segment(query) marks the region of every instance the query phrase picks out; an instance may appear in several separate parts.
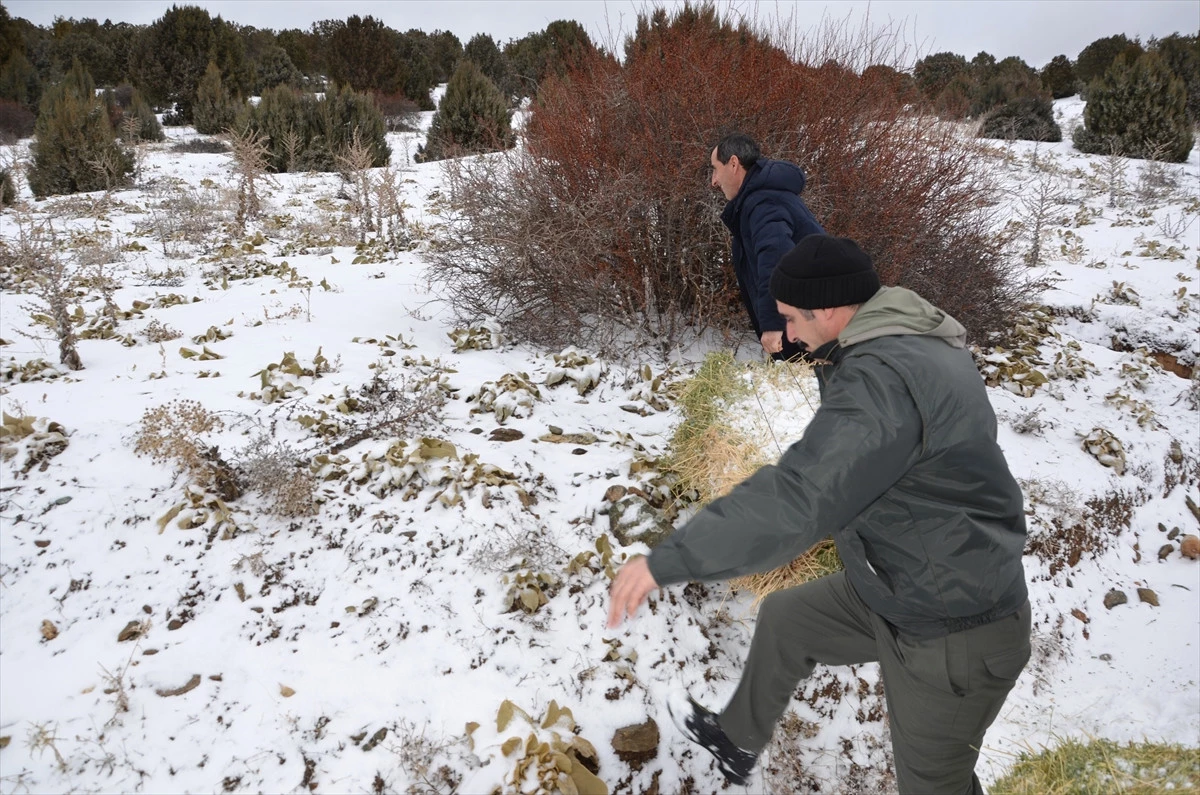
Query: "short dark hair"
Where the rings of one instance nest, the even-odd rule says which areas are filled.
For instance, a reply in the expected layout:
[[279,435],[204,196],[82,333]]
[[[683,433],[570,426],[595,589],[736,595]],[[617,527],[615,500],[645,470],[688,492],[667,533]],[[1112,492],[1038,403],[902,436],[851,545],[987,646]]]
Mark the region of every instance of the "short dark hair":
[[753,166],[762,155],[759,145],[750,136],[740,133],[732,133],[722,138],[715,147],[718,161],[726,165],[732,156],[737,156],[742,166],[747,169]]

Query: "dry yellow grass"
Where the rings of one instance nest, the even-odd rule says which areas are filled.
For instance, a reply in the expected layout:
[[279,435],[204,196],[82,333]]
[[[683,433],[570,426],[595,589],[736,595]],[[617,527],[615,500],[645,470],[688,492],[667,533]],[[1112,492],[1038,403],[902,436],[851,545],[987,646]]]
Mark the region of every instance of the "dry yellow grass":
[[[685,416],[672,441],[672,467],[685,488],[696,490],[703,505],[727,493],[762,466],[776,461],[791,439],[779,435],[787,426],[786,412],[815,409],[817,400],[810,387],[811,368],[807,364],[738,363],[729,354],[717,353],[708,356],[698,373],[683,388],[679,398]],[[788,565],[769,572],[737,578],[728,583],[733,590],[747,590],[755,596],[755,606],[770,593],[807,582],[843,568],[832,541],[826,538]]]

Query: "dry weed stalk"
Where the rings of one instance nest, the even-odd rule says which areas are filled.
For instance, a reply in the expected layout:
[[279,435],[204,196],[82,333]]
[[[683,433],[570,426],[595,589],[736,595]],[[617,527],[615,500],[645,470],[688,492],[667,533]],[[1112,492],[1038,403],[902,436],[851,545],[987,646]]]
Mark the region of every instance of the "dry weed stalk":
[[66,259],[58,250],[57,236],[50,221],[34,222],[18,215],[16,237],[11,247],[14,269],[28,278],[32,284],[31,293],[47,306],[59,344],[60,362],[75,372],[84,368],[77,349],[77,341],[70,309],[75,297],[72,287],[73,272],[68,266]]
[[262,210],[261,201],[258,192],[258,184],[269,180],[268,169],[270,151],[267,137],[260,132],[247,128],[240,131],[229,127],[225,132],[225,136],[231,148],[234,161],[237,184],[238,208],[235,219],[239,229],[244,231],[246,220],[259,217]]
[[373,230],[378,231],[373,225],[373,215],[371,206],[372,184],[370,171],[374,160],[374,152],[370,145],[363,141],[358,128],[353,131],[351,140],[335,158],[344,179],[354,186],[353,201],[359,225],[359,245],[365,245],[367,232]]

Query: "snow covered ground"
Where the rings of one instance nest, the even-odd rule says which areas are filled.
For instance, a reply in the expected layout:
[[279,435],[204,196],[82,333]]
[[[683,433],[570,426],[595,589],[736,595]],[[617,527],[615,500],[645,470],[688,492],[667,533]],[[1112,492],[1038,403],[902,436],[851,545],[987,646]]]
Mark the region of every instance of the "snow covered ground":
[[[568,773],[587,791],[586,760],[611,792],[713,792],[725,786],[713,764],[675,732],[665,711],[665,694],[678,683],[715,708],[733,691],[754,622],[749,599],[715,586],[673,588],[619,631],[605,631],[607,566],[642,548],[621,546],[608,530],[613,485],[654,493],[652,461],[665,451],[679,412],[652,383],[665,365],[598,361],[586,351],[546,352],[513,343],[481,324],[463,328],[427,282],[422,251],[434,234],[446,199],[439,165],[411,163],[420,133],[390,134],[409,222],[422,245],[397,255],[354,249],[356,231],[337,175],[280,175],[265,191],[266,219],[242,235],[230,235],[229,156],[171,153],[170,144],[193,133],[172,128],[168,144],[148,146],[139,189],[41,201],[0,215],[0,233],[10,242],[46,219],[74,252],[108,252],[119,323],[103,332],[103,289],[84,286],[80,372],[61,367],[38,302],[11,283],[0,294],[0,382],[8,448],[0,479],[0,792],[380,791],[478,793]],[[1047,221],[1039,270],[1055,279],[1018,352],[984,351],[1005,453],[1027,492],[1033,553],[1026,556],[1038,651],[988,738],[978,772],[994,781],[1017,754],[1071,735],[1200,744],[1200,562],[1180,556],[1181,535],[1196,534],[1200,448],[1197,381],[1163,368],[1166,353],[1190,370],[1200,353],[1197,242],[1200,211],[1200,155],[1177,167],[1081,155],[1068,142],[1083,104],[1059,101],[1066,143],[996,143],[986,162],[1004,189],[996,214],[1024,222],[1013,251],[1027,253],[1032,215]],[[886,726],[874,666],[821,670],[803,689],[750,791],[876,792],[888,788]],[[211,426],[191,434],[229,465],[256,468],[265,487],[242,496],[190,490],[173,462],[134,452],[146,429],[187,408],[170,401],[196,401]],[[227,219],[196,238],[163,240],[156,230],[182,208],[208,205]],[[615,730],[654,719],[660,734],[655,751],[617,751]],[[321,511],[313,517],[277,515],[307,474],[316,479]],[[352,436],[404,408],[413,414],[402,435]],[[667,381],[694,372],[703,348],[678,361]],[[1084,450],[1087,436],[1110,464]],[[307,470],[287,465],[324,454]],[[1128,601],[1104,606],[1114,588]]]

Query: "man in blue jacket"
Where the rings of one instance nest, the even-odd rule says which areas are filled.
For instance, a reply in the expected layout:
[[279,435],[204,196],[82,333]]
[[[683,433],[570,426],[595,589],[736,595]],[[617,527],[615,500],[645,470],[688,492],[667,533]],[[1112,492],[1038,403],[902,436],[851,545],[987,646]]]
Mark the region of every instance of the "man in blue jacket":
[[997,442],[997,421],[959,322],[907,289],[881,286],[869,256],[848,239],[811,234],[780,260],[769,285],[792,338],[808,344],[816,364],[822,403],[803,435],[774,465],[763,467],[728,494],[711,503],[645,557],[635,557],[619,570],[612,587],[609,627],[616,627],[658,587],[690,581],[724,580],[785,565],[825,536],[832,534],[845,570],[768,595],[760,609],[740,685],[721,714],[713,713],[683,695],[667,705],[685,735],[712,753],[729,782],[745,783],[799,683],[819,664],[844,665],[878,661],[886,697],[897,784],[901,795],[982,795],[974,769],[985,735],[1030,656],[1030,611],[1022,561],[1026,535],[1022,493]]
[[721,190],[728,201],[721,218],[732,234],[732,260],[742,299],[764,351],[779,360],[791,359],[802,354],[801,348],[785,336],[785,324],[769,292],[770,277],[780,259],[807,235],[824,231],[800,197],[806,181],[803,171],[792,163],[763,158],[756,142],[746,134],[734,133],[721,139],[711,152],[712,186]]

